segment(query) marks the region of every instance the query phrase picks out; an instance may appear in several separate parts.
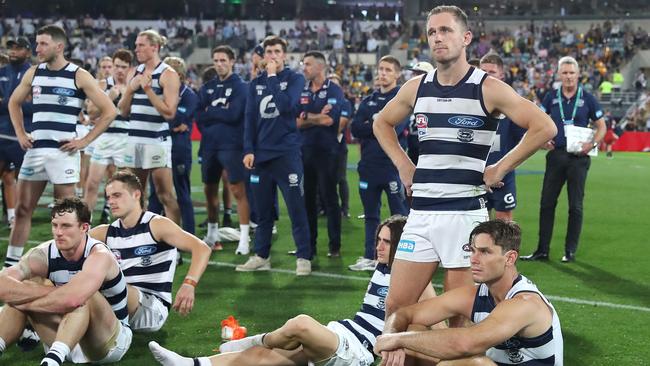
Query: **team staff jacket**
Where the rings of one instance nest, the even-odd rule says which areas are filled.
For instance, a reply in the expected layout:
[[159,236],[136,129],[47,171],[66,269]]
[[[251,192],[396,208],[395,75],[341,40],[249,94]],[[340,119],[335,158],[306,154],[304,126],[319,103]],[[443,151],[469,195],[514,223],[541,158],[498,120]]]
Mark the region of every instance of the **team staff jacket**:
[[197,125],[202,135],[203,149],[218,150],[241,150],[243,145],[243,134],[244,112],[246,107],[247,85],[237,74],[231,74],[228,78],[222,81],[218,77],[205,83],[199,90],[199,103],[196,115],[197,119]]
[[[9,116],[8,106],[9,100],[14,90],[18,86],[27,70],[32,66],[27,62],[17,66],[10,64],[0,68],[0,133],[15,136],[15,132]],[[33,110],[31,101],[22,103],[22,108],[25,126],[27,131],[32,118]]]
[[[558,132],[554,139],[555,148],[566,148],[566,138],[564,128],[565,123],[570,124],[580,127],[588,127],[589,121],[595,121],[603,117],[604,114],[600,105],[593,95],[583,90],[582,95],[578,100],[578,92],[568,100],[560,91],[560,94],[557,89],[548,92],[542,101],[541,108],[545,113],[549,114],[556,125]],[[562,107],[566,121],[562,120],[560,108],[560,103],[562,103]],[[572,119],[573,111],[577,104],[577,109],[575,113],[575,118]]]
[[265,71],[250,83],[246,106],[244,140],[244,154],[255,153],[255,163],[264,162],[291,153],[299,153],[301,145],[301,135],[297,127],[296,119],[300,111],[299,98],[305,84],[304,76],[285,67],[277,75],[269,77]]
[[[191,137],[193,119],[199,102],[199,98],[195,92],[185,84],[180,86],[179,101],[176,114],[173,120],[169,122],[172,133],[172,155],[181,157],[179,156],[188,157],[191,161],[192,152]],[[174,132],[173,130],[182,124],[188,125],[188,130],[181,132]]]
[[306,113],[320,114],[323,108],[327,105],[331,105],[331,110],[327,113],[332,119],[334,123],[330,126],[312,126],[302,129],[303,148],[313,148],[333,150],[338,146],[338,138],[339,121],[342,111],[342,107],[345,99],[341,88],[330,80],[326,80],[319,90],[312,92],[311,86],[311,82],[307,83],[300,96],[300,102],[301,112]]
[[[385,153],[381,147],[373,132],[373,123],[377,115],[392,98],[397,94],[399,87],[395,87],[386,93],[375,91],[361,102],[351,124],[351,131],[354,136],[360,140],[361,146],[361,158],[358,166],[377,168],[384,168],[388,167],[396,171],[390,159]],[[408,126],[409,118],[407,118],[394,128],[402,146],[404,145],[404,131]]]

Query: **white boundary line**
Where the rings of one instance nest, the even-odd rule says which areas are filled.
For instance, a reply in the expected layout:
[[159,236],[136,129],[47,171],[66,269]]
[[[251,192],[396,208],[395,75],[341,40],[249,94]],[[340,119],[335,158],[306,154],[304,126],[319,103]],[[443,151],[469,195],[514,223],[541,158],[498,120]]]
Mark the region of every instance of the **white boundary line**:
[[[550,300],[560,302],[564,302],[572,304],[587,305],[598,307],[602,307],[650,312],[650,307],[645,307],[632,305],[586,300],[582,299],[559,296],[550,295],[546,297]],[[353,276],[333,273],[313,271],[310,275],[317,277],[352,280],[368,282],[370,277]],[[237,265],[232,263],[210,261],[209,265],[213,266],[234,268]],[[284,269],[272,269],[268,271],[271,272],[295,275],[295,271]],[[443,288],[442,284],[432,284],[436,288]]]
[[[549,300],[574,304],[609,308],[630,310],[646,312],[650,312],[650,307],[639,306],[606,302],[594,301],[582,299],[560,296],[549,295],[546,296]],[[315,271],[310,274],[315,277],[362,281],[366,282],[370,280],[370,277],[354,276],[332,273]],[[209,265],[217,267],[225,267],[234,268],[238,264],[216,261],[210,261]],[[295,270],[279,269],[270,269],[269,272],[295,275]],[[40,244],[41,242],[32,240],[28,240],[28,244]],[[0,237],[0,241],[8,241],[8,237]],[[433,284],[434,287],[438,288],[442,288],[442,285],[438,284]]]

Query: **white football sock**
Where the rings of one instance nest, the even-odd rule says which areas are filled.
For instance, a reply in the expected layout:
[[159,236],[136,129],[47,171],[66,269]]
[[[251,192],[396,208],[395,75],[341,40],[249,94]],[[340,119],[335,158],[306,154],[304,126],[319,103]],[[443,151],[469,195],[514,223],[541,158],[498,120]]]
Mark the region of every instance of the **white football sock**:
[[263,346],[262,339],[266,333],[261,333],[263,334],[259,334],[241,339],[227,342],[221,345],[220,345],[219,349],[221,353],[241,351],[251,348],[255,346]]
[[[154,357],[161,365],[166,366],[193,366],[194,362],[192,358],[184,357],[159,345],[156,341],[151,341],[148,345],[151,352]],[[206,364],[210,366],[210,363]]]

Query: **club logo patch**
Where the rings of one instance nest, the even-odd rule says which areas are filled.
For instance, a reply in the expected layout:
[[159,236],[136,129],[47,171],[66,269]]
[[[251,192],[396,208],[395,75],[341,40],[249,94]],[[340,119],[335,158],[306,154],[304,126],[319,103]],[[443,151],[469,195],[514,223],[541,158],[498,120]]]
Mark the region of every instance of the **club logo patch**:
[[474,139],[474,132],[473,130],[465,129],[459,129],[457,135],[457,139],[462,142],[472,142]]
[[290,185],[294,185],[298,183],[298,175],[294,173],[292,173],[288,175],[288,181]]

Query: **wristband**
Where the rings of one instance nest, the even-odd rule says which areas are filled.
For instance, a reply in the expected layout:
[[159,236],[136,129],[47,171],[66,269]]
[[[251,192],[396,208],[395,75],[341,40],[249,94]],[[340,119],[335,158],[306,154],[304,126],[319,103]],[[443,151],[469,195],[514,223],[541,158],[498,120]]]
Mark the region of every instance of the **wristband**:
[[186,284],[191,286],[195,288],[196,288],[198,284],[197,281],[194,280],[190,278],[186,278],[183,280],[183,284]]

